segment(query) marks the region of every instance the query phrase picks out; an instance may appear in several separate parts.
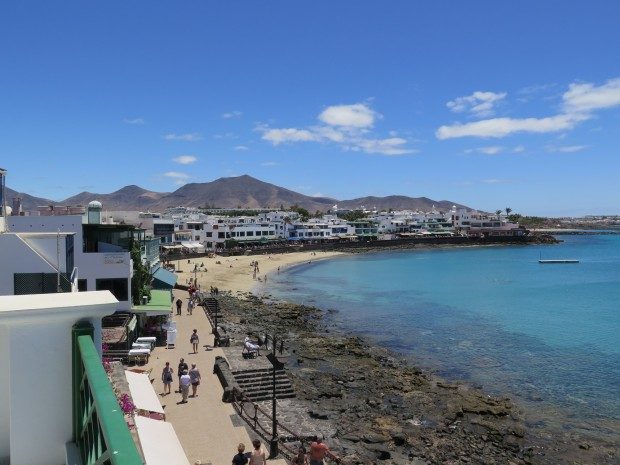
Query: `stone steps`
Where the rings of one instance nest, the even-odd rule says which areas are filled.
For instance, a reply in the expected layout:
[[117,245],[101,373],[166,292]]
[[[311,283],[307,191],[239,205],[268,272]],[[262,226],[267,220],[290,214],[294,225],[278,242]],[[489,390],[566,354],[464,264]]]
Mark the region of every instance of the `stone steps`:
[[[256,368],[258,369],[241,370],[232,372],[236,382],[250,400],[254,402],[267,400],[271,400],[273,396],[273,370],[268,368]],[[292,398],[296,397],[294,390],[289,379],[284,370],[276,370],[276,399]]]

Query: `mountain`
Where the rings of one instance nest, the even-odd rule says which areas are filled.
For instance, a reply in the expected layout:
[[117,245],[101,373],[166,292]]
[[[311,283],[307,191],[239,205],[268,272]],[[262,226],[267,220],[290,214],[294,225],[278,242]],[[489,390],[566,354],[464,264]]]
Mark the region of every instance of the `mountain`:
[[203,207],[207,205],[220,208],[253,208],[268,207],[277,208],[282,205],[287,207],[296,204],[313,212],[317,210],[327,210],[336,203],[334,199],[311,197],[268,183],[259,180],[247,175],[236,177],[222,178],[206,183],[191,183],[183,186],[173,193],[163,196],[153,207],[160,210],[170,206]]
[[460,208],[465,206],[446,200],[437,201],[424,197],[415,198],[404,196],[390,195],[392,196],[380,197],[369,196],[348,200],[338,202],[338,209],[356,209],[363,205],[366,209],[389,210],[387,209],[400,210],[414,210],[427,211],[431,210],[433,206],[440,211],[450,210],[454,204]]
[[12,206],[12,202],[14,197],[21,197],[22,201],[22,210],[25,211],[29,210],[32,211],[36,211],[38,206],[55,205],[59,203],[48,199],[37,197],[32,196],[28,194],[17,192],[7,187],[5,188],[6,202],[6,206]]
[[97,200],[101,202],[105,210],[149,210],[151,205],[162,197],[170,194],[167,193],[159,193],[147,190],[135,185],[129,185],[109,194],[99,194],[87,192],[83,192],[62,201],[61,205],[81,205],[86,206],[91,200]]
[[[383,209],[404,209],[428,211],[434,206],[439,210],[449,210],[453,205],[462,206],[451,201],[436,201],[425,197],[415,198],[405,196],[365,197],[348,200],[340,200],[323,197],[312,197],[262,181],[247,175],[235,177],[221,178],[211,182],[186,184],[172,193],[160,193],[147,190],[135,185],[126,186],[119,190],[108,194],[102,194],[83,192],[59,202],[55,202],[22,194],[24,209],[34,210],[38,205],[60,204],[70,206],[81,205],[86,206],[91,200],[97,200],[102,203],[105,210],[119,210],[162,211],[169,207],[184,206],[190,207],[245,208],[254,208],[267,207],[276,208],[297,205],[306,209],[312,213],[318,210],[325,212],[337,204],[339,209],[356,209],[361,207]],[[9,204],[11,199],[16,193],[8,188],[7,197]]]

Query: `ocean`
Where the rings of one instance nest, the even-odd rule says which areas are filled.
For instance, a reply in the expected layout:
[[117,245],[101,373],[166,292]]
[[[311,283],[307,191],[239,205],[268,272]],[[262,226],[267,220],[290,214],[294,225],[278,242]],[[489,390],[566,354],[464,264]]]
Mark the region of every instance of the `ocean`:
[[[560,236],[564,243],[552,245],[503,246],[396,251],[349,255],[299,266],[271,277],[269,291],[275,297],[336,311],[328,313],[329,322],[340,331],[362,335],[407,357],[415,364],[450,380],[463,380],[495,395],[508,395],[528,412],[528,419],[533,427],[557,426],[565,430],[575,429],[617,439],[620,432],[620,261],[620,235],[589,235],[585,236]],[[580,264],[541,265],[537,262],[540,256],[545,259],[580,259]]]

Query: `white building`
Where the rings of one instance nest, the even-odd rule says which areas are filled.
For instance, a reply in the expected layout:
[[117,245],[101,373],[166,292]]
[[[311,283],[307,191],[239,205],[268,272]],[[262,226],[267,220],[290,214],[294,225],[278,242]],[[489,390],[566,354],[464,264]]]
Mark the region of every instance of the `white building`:
[[[25,238],[24,233],[50,233],[46,250],[41,247],[37,250],[45,250],[40,255],[44,258],[51,256],[53,260],[45,259],[54,264],[56,254],[49,248],[55,245],[55,237],[59,232],[72,239],[72,244],[66,242],[65,248],[72,249],[73,263],[69,263],[69,270],[65,266],[61,271],[71,274],[73,267],[77,268],[77,282],[79,291],[110,290],[119,301],[118,310],[130,310],[132,305],[131,282],[133,267],[130,255],[130,249],[134,235],[133,226],[121,225],[100,224],[97,208],[91,208],[88,213],[87,223],[83,223],[83,217],[76,215],[48,216],[12,216],[7,218],[9,231]],[[19,266],[19,261],[12,261],[10,266],[13,273],[13,267]],[[28,239],[27,243],[31,245],[35,239]],[[64,251],[67,257],[71,256],[68,251]],[[10,294],[16,293],[14,288],[12,292],[4,292]],[[4,250],[5,255],[13,252]],[[36,244],[43,244],[40,239]],[[8,239],[2,239],[8,244]]]
[[94,343],[96,348],[101,348],[101,317],[115,312],[118,302],[107,290],[99,292],[44,294],[36,295],[0,296],[0,371],[2,378],[0,385],[0,465],[55,465],[67,463],[66,444],[73,442],[73,422],[72,349],[71,328],[75,323],[87,321],[94,327]]
[[476,211],[453,207],[450,214],[456,231],[466,235],[483,237],[486,236],[524,236],[527,232],[525,229],[520,227],[518,223],[513,223],[501,215],[492,215]]

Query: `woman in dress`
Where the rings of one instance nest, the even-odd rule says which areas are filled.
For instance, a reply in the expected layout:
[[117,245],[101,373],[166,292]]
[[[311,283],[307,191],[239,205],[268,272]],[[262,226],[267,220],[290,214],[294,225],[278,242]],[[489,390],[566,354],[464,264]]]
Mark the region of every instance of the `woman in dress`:
[[190,338],[190,342],[192,343],[193,349],[193,353],[196,354],[198,350],[199,340],[198,334],[197,333],[197,329],[194,329],[192,334]]
[[166,362],[165,366],[163,369],[161,377],[164,386],[164,390],[163,395],[170,394],[171,392],[171,384],[173,380],[173,370],[169,362]]

